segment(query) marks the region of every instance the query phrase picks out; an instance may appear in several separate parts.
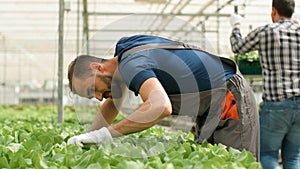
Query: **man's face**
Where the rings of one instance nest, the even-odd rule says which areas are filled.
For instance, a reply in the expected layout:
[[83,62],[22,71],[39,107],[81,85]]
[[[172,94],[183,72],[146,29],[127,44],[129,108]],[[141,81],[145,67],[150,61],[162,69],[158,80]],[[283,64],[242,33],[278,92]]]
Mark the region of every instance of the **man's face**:
[[74,76],[72,80],[73,88],[73,93],[77,94],[82,97],[85,97],[90,99],[95,97],[96,98],[101,101],[104,99],[102,98],[110,98],[112,97],[111,90],[111,81],[112,77],[108,76],[100,75],[100,73],[98,73],[94,76],[92,76],[85,79],[80,79],[75,77]]

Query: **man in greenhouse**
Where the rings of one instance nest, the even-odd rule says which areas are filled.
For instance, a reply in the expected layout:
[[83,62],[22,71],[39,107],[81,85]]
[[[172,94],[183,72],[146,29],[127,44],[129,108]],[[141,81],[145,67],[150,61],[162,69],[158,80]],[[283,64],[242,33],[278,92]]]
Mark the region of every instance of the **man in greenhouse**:
[[264,169],[274,169],[280,168],[278,162],[279,150],[281,149],[283,168],[295,169],[299,169],[300,145],[300,56],[300,28],[295,19],[290,19],[294,12],[295,4],[295,0],[273,0],[271,16],[273,23],[267,24],[252,31],[243,39],[240,32],[241,17],[236,14],[232,14],[230,22],[233,27],[232,33],[230,39],[233,53],[242,54],[252,51],[257,50],[260,56],[260,61],[262,68],[263,90],[263,101],[260,114],[261,148],[261,164]]
[[[103,141],[112,141],[112,138],[141,131],[153,126],[165,117],[171,115],[186,115],[192,117],[197,125],[192,129],[199,143],[207,140],[213,144],[221,143],[227,146],[241,150],[245,149],[249,151],[259,160],[259,124],[258,113],[254,97],[250,87],[239,71],[234,61],[216,56],[197,48],[184,43],[170,40],[162,37],[146,35],[136,35],[128,37],[121,38],[116,45],[114,57],[110,59],[106,59],[85,55],[79,56],[70,63],[68,70],[68,77],[72,93],[88,98],[96,98],[104,101],[90,128],[88,133],[72,137],[68,140],[68,144],[75,144],[82,145],[86,143],[99,143]],[[119,112],[123,96],[127,88],[142,98],[143,102],[136,110],[117,123],[111,124]]]

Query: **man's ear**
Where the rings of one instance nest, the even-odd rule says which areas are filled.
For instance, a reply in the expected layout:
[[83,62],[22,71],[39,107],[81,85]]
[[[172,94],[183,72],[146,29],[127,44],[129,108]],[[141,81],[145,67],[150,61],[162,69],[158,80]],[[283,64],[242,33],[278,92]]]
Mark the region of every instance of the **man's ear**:
[[271,17],[273,22],[277,21],[278,16],[278,12],[276,8],[274,7],[272,7]]
[[275,16],[277,12],[277,9],[274,7],[272,7],[272,15]]
[[102,72],[104,69],[103,70],[103,65],[101,63],[93,62],[91,63],[90,64],[90,69]]

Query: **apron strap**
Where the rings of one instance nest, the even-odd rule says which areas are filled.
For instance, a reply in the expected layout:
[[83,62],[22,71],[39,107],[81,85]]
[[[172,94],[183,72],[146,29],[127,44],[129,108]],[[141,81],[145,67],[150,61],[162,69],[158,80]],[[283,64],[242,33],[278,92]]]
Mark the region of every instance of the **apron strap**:
[[228,64],[234,68],[236,72],[239,70],[237,65],[235,61],[231,59],[215,55],[203,50],[200,48],[194,45],[192,45],[185,43],[179,42],[175,44],[158,43],[146,44],[134,47],[125,51],[120,57],[120,61],[121,60],[125,58],[131,54],[142,51],[146,50],[157,49],[184,49],[197,50],[206,53],[210,56],[219,58],[221,61],[227,64]]

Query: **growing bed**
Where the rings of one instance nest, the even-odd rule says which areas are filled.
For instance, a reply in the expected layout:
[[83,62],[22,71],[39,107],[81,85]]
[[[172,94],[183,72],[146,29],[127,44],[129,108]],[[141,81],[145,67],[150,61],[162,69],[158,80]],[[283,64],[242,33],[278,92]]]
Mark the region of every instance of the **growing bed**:
[[113,143],[104,143],[97,146],[92,145],[81,147],[74,145],[67,145],[66,142],[71,136],[84,132],[86,126],[80,125],[72,108],[65,108],[65,123],[57,123],[56,110],[55,106],[1,106],[0,111],[0,168],[38,168],[65,169],[69,168],[106,169],[194,169],[198,168],[213,169],[244,169],[242,168],[253,169],[260,168],[253,155],[245,150],[241,152],[232,148],[228,149],[223,145],[212,145],[206,142],[201,145],[196,143],[192,134],[179,131],[174,133],[169,131],[162,127],[156,126],[142,132],[121,137],[114,139]]

